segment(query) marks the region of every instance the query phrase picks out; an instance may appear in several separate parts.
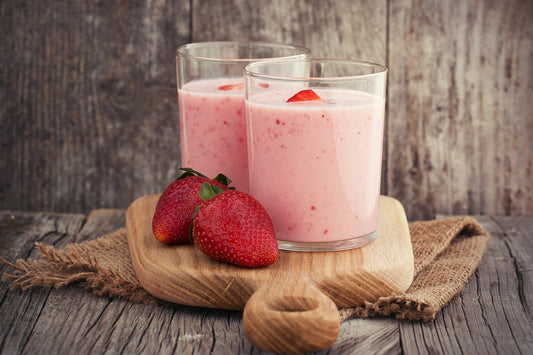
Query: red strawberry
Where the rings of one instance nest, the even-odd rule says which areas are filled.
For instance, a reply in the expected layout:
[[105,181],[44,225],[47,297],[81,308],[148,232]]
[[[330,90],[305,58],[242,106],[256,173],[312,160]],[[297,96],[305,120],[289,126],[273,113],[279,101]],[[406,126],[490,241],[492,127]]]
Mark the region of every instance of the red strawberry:
[[234,190],[228,191],[213,191],[209,184],[203,184],[201,194],[207,201],[198,208],[193,219],[192,237],[195,245],[200,251],[217,260],[249,268],[265,266],[274,263],[278,256],[278,247],[273,225],[270,217],[262,205],[255,199],[246,193]]
[[192,216],[196,207],[204,202],[199,194],[200,188],[205,181],[227,191],[230,180],[221,174],[212,180],[201,174],[187,168],[181,168],[185,172],[170,184],[167,187],[159,198],[153,218],[152,223],[152,229],[155,237],[160,241],[167,244],[185,243],[190,241],[190,235],[189,231],[192,223]]
[[297,93],[287,100],[286,102],[311,101],[316,101],[323,102],[323,101],[314,91],[310,89],[305,89],[307,90],[302,90]]
[[218,89],[223,91],[236,90],[242,89],[244,86],[244,84],[242,83],[238,84],[232,84],[220,86]]

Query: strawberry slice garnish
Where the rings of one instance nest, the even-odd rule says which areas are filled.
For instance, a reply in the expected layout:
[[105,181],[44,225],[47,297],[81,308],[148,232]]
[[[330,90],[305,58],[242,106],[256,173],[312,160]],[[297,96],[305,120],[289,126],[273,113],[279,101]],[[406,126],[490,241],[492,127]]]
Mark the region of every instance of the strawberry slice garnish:
[[218,89],[223,91],[238,90],[242,89],[244,86],[244,84],[242,83],[238,84],[231,84],[220,86]]
[[314,91],[310,89],[305,89],[307,90],[302,90],[297,93],[287,100],[286,102],[290,102],[309,101],[314,101],[323,102],[323,101]]

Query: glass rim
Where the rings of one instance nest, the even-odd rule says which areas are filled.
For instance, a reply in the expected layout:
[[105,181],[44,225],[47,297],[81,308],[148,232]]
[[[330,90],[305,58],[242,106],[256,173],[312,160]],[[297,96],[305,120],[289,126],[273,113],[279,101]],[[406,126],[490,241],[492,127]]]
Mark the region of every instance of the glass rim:
[[[368,61],[343,59],[323,58],[305,58],[307,59],[279,60],[273,60],[249,63],[244,69],[244,73],[245,77],[249,77],[266,80],[283,81],[311,82],[322,81],[344,81],[365,79],[384,76],[388,73],[388,68],[383,65]],[[253,68],[269,65],[302,63],[330,63],[345,64],[362,67],[369,67],[377,69],[376,72],[352,75],[334,76],[316,76],[304,77],[280,75],[266,74],[259,73]]]
[[[294,58],[293,60],[297,59],[303,55],[310,55],[311,50],[305,47],[297,45],[282,43],[263,41],[209,41],[207,42],[194,42],[185,44],[178,47],[175,52],[176,56],[190,58],[198,60],[226,63],[237,63],[261,61],[276,59],[282,60]],[[207,47],[222,47],[224,46],[237,46],[235,47],[255,46],[259,48],[274,48],[276,47],[281,48],[294,49],[301,52],[295,54],[276,57],[256,58],[221,58],[217,57],[201,56],[188,53],[186,50]]]

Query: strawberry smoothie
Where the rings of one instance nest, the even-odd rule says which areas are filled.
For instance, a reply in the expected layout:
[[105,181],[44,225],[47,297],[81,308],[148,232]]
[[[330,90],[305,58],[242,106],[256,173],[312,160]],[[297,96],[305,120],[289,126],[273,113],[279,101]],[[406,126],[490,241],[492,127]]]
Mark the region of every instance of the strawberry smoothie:
[[252,102],[246,101],[250,163],[251,194],[262,203],[272,217],[278,240],[302,243],[313,243],[341,241],[370,235],[377,230],[378,209],[385,102],[384,98],[355,90],[331,89],[312,89],[323,101],[286,102],[296,91],[271,91],[254,95]]
[[249,192],[248,171],[248,163],[244,101],[243,78],[220,78],[193,81],[186,83],[178,92],[180,123],[182,166],[190,167],[212,178],[222,172],[232,180],[232,186],[244,192]]
[[221,172],[233,181],[232,186],[244,192],[249,192],[249,185],[246,128],[244,109],[244,85],[243,68],[249,64],[274,59],[306,59],[311,51],[303,47],[286,44],[248,41],[194,42],[182,45],[176,50],[176,61],[180,123],[181,165],[198,171],[212,178]]

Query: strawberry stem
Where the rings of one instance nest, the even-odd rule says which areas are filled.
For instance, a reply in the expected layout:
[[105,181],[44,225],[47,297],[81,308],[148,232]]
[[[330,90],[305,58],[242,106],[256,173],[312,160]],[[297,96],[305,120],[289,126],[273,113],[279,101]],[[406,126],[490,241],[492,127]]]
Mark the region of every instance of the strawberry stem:
[[209,200],[210,199],[223,192],[224,190],[216,185],[212,185],[207,182],[204,182],[201,187],[200,190],[199,194],[201,198],[205,201]]
[[[178,178],[178,180],[183,179],[190,176],[198,176],[203,177],[208,179],[209,178],[205,175],[191,168],[181,167],[179,167],[179,169],[185,171]],[[220,172],[213,180],[219,182],[225,186],[228,186],[232,181],[232,180]],[[233,187],[229,187],[229,189],[236,189]]]

